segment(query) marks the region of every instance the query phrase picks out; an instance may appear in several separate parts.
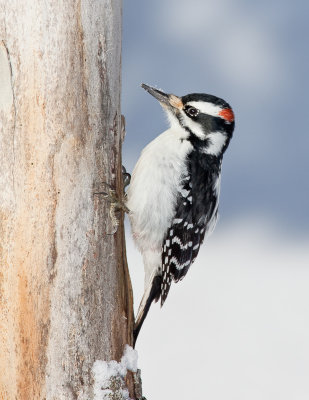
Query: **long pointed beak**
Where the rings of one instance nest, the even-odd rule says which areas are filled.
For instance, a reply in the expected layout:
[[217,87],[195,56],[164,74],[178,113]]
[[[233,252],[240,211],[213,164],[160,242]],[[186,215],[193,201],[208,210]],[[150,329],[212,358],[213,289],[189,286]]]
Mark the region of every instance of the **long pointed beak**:
[[183,104],[181,98],[172,94],[168,94],[161,91],[145,84],[142,84],[141,87],[154,97],[160,102],[162,106],[167,106],[179,110],[183,108]]

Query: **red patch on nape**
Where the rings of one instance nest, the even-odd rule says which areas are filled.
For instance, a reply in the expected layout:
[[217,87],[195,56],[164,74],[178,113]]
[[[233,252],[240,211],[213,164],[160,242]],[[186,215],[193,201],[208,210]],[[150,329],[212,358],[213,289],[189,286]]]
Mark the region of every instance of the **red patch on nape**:
[[219,115],[225,119],[225,120],[229,122],[233,122],[234,120],[234,114],[232,110],[233,109],[228,108],[227,108],[223,109],[223,110],[219,112]]

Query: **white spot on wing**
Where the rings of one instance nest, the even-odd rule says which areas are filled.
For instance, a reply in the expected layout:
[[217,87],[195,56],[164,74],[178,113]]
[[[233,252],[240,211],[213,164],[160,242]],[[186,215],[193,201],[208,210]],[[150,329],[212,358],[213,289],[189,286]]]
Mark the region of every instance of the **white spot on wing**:
[[179,244],[179,245],[181,249],[181,250],[185,250],[191,245],[188,243],[192,243],[190,242],[183,244],[181,240],[179,239],[181,238],[175,237],[172,240],[172,244],[175,243]]
[[189,260],[184,263],[180,264],[176,258],[177,257],[172,257],[171,260],[171,262],[173,262],[178,270],[181,270],[182,269],[190,264],[191,260]]
[[189,195],[190,191],[185,189],[181,189],[180,192],[181,195],[185,198]]

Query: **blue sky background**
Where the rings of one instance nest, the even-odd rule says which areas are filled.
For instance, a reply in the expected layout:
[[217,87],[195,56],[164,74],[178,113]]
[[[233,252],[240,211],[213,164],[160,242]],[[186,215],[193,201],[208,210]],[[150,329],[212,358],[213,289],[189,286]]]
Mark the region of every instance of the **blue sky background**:
[[124,1],[123,70],[123,112],[126,116],[128,137],[124,147],[124,159],[131,170],[141,149],[167,126],[159,104],[139,87],[141,82],[152,84],[179,95],[195,92],[204,92],[214,94],[227,100],[234,109],[236,117],[236,129],[233,140],[224,160],[221,205],[221,213],[226,218],[233,218],[244,213],[267,213],[286,229],[301,229],[309,231],[309,214],[307,210],[309,201],[308,157],[309,135],[306,118],[309,112],[308,95],[308,84],[309,58],[308,45],[309,29],[308,25],[309,5],[304,1],[265,1],[253,2],[233,0],[206,1],[158,0],[149,2],[139,1]]
[[[265,1],[253,2],[238,0],[160,0],[152,1],[124,1],[123,68],[123,113],[126,117],[127,133],[123,151],[124,165],[131,171],[143,147],[167,127],[165,117],[156,101],[139,87],[142,81],[179,95],[195,92],[210,93],[223,98],[232,105],[237,120],[234,137],[224,157],[219,224],[183,282],[173,287],[163,309],[154,306],[146,322],[137,346],[143,377],[147,400],[192,399],[192,386],[196,397],[214,400],[281,399],[309,399],[309,347],[307,343],[309,334],[309,296],[308,292],[309,258],[309,201],[308,156],[309,136],[307,118],[309,111],[308,88],[309,55],[308,48],[309,26],[309,3],[305,1]],[[128,229],[128,255],[137,306],[143,290],[142,261],[132,243]]]

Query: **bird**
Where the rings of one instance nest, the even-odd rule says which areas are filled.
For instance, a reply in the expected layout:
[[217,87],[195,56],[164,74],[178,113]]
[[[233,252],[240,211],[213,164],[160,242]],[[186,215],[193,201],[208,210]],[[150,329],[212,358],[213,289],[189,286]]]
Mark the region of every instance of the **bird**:
[[152,303],[160,300],[162,307],[168,295],[172,283],[182,280],[197,257],[200,247],[204,240],[214,229],[218,215],[220,184],[222,159],[232,137],[235,124],[233,110],[227,102],[213,95],[201,93],[188,94],[181,97],[168,93],[143,83],[142,88],[159,101],[168,118],[169,128],[158,136],[145,147],[133,170],[129,187],[126,196],[126,205],[129,211],[130,224],[134,242],[142,255],[145,273],[145,286],[135,322],[133,333],[134,345]]

